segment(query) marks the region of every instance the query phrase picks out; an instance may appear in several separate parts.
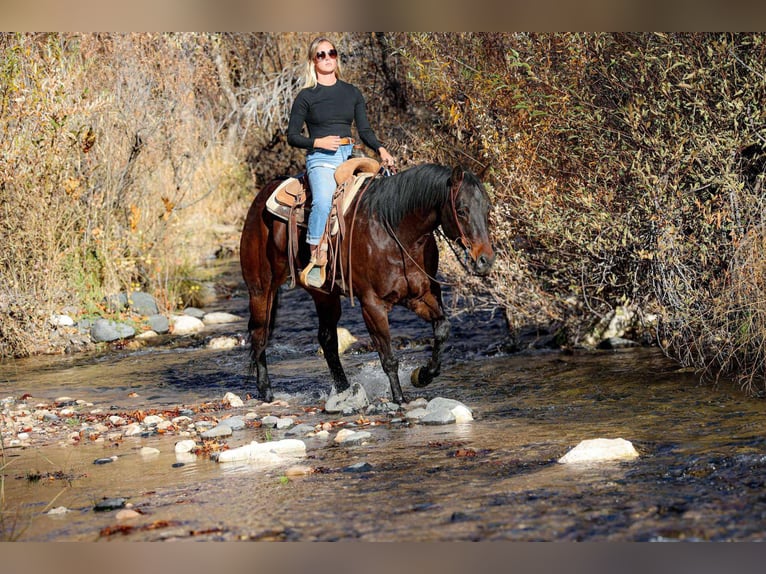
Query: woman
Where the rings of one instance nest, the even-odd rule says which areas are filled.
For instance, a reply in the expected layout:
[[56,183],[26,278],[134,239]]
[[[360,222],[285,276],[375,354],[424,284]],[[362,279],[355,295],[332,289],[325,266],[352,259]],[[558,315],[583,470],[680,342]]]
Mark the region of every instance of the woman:
[[[306,168],[312,195],[312,201],[308,224],[307,240],[311,253],[311,261],[301,277],[304,283],[313,287],[321,287],[325,279],[324,268],[327,262],[327,244],[319,246],[331,208],[332,199],[336,186],[333,172],[344,161],[350,157],[353,149],[351,126],[354,122],[358,133],[364,143],[379,154],[383,166],[393,166],[393,158],[377,139],[367,120],[365,101],[360,91],[354,86],[341,80],[340,67],[337,50],[332,42],[326,38],[321,37],[311,41],[306,65],[304,86],[293,103],[288,126],[287,139],[291,146],[307,150]],[[301,134],[305,123],[309,136]]]

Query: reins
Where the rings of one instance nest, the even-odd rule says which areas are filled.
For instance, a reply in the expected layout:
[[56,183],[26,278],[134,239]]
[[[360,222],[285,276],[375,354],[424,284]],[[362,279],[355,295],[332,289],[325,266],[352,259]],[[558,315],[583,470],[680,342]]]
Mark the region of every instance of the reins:
[[348,280],[349,298],[351,306],[354,307],[352,268],[352,256],[353,234],[358,208],[361,202],[362,196],[367,190],[374,180],[381,175],[388,172],[388,168],[381,166],[376,174],[368,180],[362,189],[358,192],[351,221],[351,225],[349,231],[347,264],[348,266]]

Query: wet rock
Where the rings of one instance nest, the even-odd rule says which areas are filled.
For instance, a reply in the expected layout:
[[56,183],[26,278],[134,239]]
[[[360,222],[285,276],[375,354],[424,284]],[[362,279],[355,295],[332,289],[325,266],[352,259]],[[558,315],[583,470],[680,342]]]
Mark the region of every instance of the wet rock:
[[206,347],[213,350],[226,350],[238,347],[242,344],[239,338],[232,336],[221,336],[219,337],[214,337],[207,343]]
[[235,322],[244,320],[242,318],[236,315],[230,313],[222,312],[210,312],[212,313],[207,313],[203,316],[202,320],[205,325],[224,324]]
[[294,425],[294,420],[290,417],[281,417],[277,420],[276,427],[279,430],[288,429]]
[[160,454],[160,450],[156,448],[143,446],[139,451],[140,456],[145,457],[151,457],[156,456]]
[[425,424],[435,425],[459,423],[465,423],[474,420],[470,409],[460,402],[455,400],[441,397],[436,397],[427,403],[425,408],[414,408],[406,413],[406,418],[411,421],[415,421]]
[[125,507],[127,500],[126,498],[108,498],[102,500],[95,504],[93,510],[97,512],[101,512],[115,510]]
[[245,428],[245,423],[244,419],[240,416],[232,416],[234,417],[229,417],[220,421],[219,425],[225,425],[230,427],[233,431],[237,430],[241,430]]
[[365,409],[369,404],[369,400],[365,389],[358,383],[353,383],[349,388],[342,392],[338,393],[333,389],[324,407],[327,413],[338,413],[347,410],[356,411]]
[[147,293],[139,291],[134,291],[127,298],[128,307],[135,313],[140,315],[149,316],[155,315],[159,313],[158,305],[154,297]]
[[116,456],[114,457],[109,457],[99,458],[94,460],[93,464],[97,465],[101,465],[111,463],[118,459],[117,458]]
[[224,396],[222,400],[223,404],[227,404],[233,408],[245,406],[243,400],[237,395],[231,392],[227,392]]
[[279,420],[277,416],[269,415],[261,418],[261,423],[262,427],[269,428],[275,428]]
[[72,512],[67,507],[63,506],[59,506],[52,509],[47,512],[46,514],[50,516],[57,516],[63,515],[69,512]]
[[428,414],[428,411],[424,408],[415,408],[406,412],[405,416],[407,420],[414,421],[418,421]]
[[144,431],[143,427],[138,423],[131,423],[124,428],[123,432],[124,436],[128,437],[135,436],[142,434]]
[[58,408],[73,406],[77,404],[77,400],[67,396],[63,396],[58,398],[54,400],[54,405]]
[[452,424],[456,422],[455,416],[449,409],[442,409],[427,411],[425,415],[418,420],[421,424],[430,425],[441,425]]
[[161,334],[168,333],[170,329],[170,322],[168,318],[164,315],[160,314],[153,314],[147,318],[147,323],[152,331],[156,334]]
[[183,310],[183,314],[202,320],[205,315],[204,311],[198,308],[194,307],[187,307]]
[[220,438],[230,436],[234,433],[233,432],[232,427],[226,424],[220,424],[210,429],[200,433],[200,436],[204,439]]
[[286,431],[285,436],[303,436],[312,435],[314,432],[314,426],[306,423],[302,423],[291,428]]
[[129,325],[111,320],[103,319],[97,319],[91,327],[90,336],[94,342],[110,342],[122,339],[132,338],[135,334],[135,329]]
[[140,513],[134,510],[125,508],[121,510],[116,513],[115,518],[118,521],[124,521],[140,517],[141,515]]
[[176,454],[183,453],[187,453],[193,451],[197,446],[195,440],[186,439],[188,440],[182,440],[177,442],[174,447],[174,451]]
[[219,462],[246,461],[260,463],[266,465],[280,464],[291,458],[298,457],[306,457],[306,451],[305,443],[297,439],[285,439],[278,441],[273,441],[262,443],[254,441],[247,445],[218,453],[217,460]]
[[343,472],[354,473],[360,473],[372,471],[373,467],[369,462],[363,461],[364,462],[359,462],[349,466],[343,469]]
[[341,354],[345,353],[358,339],[351,334],[348,330],[342,327],[337,328],[338,340],[338,352]]
[[163,417],[156,415],[147,415],[142,421],[143,425],[147,427],[155,426],[164,421]]
[[337,434],[334,440],[336,443],[342,446],[348,446],[359,445],[369,441],[372,437],[371,433],[367,431],[354,431],[350,429],[342,429]]
[[171,318],[172,332],[176,335],[184,335],[196,333],[204,329],[204,324],[201,320],[189,315],[175,315]]
[[614,460],[630,460],[638,457],[639,454],[630,442],[622,438],[612,439],[599,438],[580,441],[578,445],[558,460],[558,462],[564,464],[596,462]]
[[293,477],[303,476],[308,475],[314,472],[313,468],[309,466],[299,465],[294,465],[285,470],[285,476],[292,478]]

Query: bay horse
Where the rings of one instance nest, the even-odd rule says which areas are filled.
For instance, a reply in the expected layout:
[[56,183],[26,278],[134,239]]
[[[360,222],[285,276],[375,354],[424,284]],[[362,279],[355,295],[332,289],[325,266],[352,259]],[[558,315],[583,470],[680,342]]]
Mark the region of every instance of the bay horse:
[[[353,230],[341,240],[339,258],[348,286],[337,281],[330,289],[331,277],[320,290],[300,284],[312,296],[319,319],[318,339],[338,393],[350,387],[339,357],[337,327],[341,314],[341,297],[350,293],[358,298],[365,323],[390,383],[393,402],[405,402],[398,375],[398,361],[392,351],[388,315],[394,305],[403,304],[432,325],[434,340],[429,364],[412,371],[411,383],[418,388],[428,385],[440,372],[444,344],[449,334],[449,323],[444,311],[440,284],[436,279],[439,255],[434,232],[440,227],[448,239],[462,246],[466,266],[476,275],[487,276],[495,259],[489,233],[490,198],[479,179],[472,172],[435,164],[422,164],[392,175],[373,179],[363,193],[355,198],[346,213],[345,226]],[[265,350],[275,322],[278,288],[289,279],[288,242],[288,224],[267,210],[266,201],[282,180],[277,179],[264,186],[251,203],[241,235],[240,258],[242,272],[249,294],[250,379],[255,373],[255,382],[263,400],[271,402],[273,397]],[[304,228],[299,237],[299,257],[304,264],[309,260]]]

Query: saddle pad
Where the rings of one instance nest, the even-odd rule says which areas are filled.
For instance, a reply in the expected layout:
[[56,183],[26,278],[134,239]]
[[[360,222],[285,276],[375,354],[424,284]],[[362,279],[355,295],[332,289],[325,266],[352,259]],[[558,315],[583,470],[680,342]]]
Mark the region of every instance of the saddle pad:
[[[297,178],[292,177],[287,179],[279,185],[267,200],[266,206],[269,212],[288,222],[292,205],[297,205],[292,209],[295,214],[298,225],[305,227],[307,223],[309,208],[305,207],[306,199],[306,192],[301,181]],[[363,172],[354,174],[354,180],[346,189],[339,199],[340,203],[339,208],[340,212],[345,215],[354,197],[367,179],[377,174],[372,172]],[[337,221],[333,221],[331,227],[331,235],[335,235],[338,230]]]
[[281,183],[270,196],[267,200],[266,206],[269,212],[286,221],[288,220],[292,209],[296,216],[296,220],[299,225],[305,226],[306,215],[307,211],[302,207],[292,207],[304,205],[306,201],[306,192],[300,179],[291,176]]

